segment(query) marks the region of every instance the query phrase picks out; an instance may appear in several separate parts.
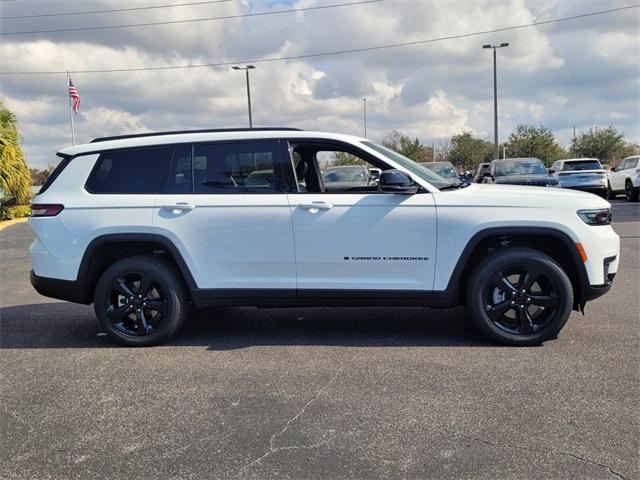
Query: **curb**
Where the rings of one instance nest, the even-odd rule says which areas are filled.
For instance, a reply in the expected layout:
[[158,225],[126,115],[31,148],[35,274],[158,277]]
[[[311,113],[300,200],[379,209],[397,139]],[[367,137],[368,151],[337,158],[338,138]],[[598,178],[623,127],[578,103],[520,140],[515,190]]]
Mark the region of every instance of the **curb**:
[[27,222],[28,218],[29,217],[23,217],[25,218],[21,218],[4,221],[0,221],[0,231],[1,231],[8,227],[12,226],[16,224]]

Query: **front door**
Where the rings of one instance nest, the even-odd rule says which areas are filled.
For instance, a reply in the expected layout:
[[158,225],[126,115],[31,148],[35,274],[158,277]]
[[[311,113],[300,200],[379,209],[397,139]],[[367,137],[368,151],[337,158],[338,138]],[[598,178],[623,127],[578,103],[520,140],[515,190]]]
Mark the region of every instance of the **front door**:
[[[292,147],[298,177],[303,173],[305,178],[298,178],[299,192],[288,195],[291,206],[295,243],[297,284],[299,296],[319,290],[326,292],[352,290],[364,291],[368,290],[432,292],[434,277],[436,234],[436,214],[433,196],[429,193],[409,195],[379,192],[375,179],[364,179],[355,167],[363,165],[365,178],[369,167],[386,168],[378,162],[372,165],[364,152],[345,150],[335,145],[297,145]],[[308,164],[301,167],[301,161]]]
[[616,171],[609,174],[609,182],[612,190],[617,191],[625,190],[624,189],[625,172],[623,171],[628,167],[626,167],[629,160],[622,160]]

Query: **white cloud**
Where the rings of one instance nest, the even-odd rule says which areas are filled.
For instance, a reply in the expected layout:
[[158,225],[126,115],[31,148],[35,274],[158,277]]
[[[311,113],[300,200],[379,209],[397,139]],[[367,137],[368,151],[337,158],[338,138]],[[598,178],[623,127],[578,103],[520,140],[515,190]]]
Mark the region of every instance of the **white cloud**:
[[[285,125],[362,134],[362,97],[368,98],[368,135],[376,139],[393,128],[428,141],[469,130],[486,137],[493,133],[493,76],[491,52],[481,49],[482,43],[511,43],[498,53],[500,136],[505,138],[517,123],[546,124],[566,139],[574,124],[580,129],[600,123],[619,127],[632,141],[640,139],[637,115],[640,105],[637,82],[640,65],[636,50],[640,40],[637,9],[585,20],[373,52],[258,64],[251,74],[254,120],[257,125]],[[387,0],[379,3],[274,16],[138,28],[29,36],[5,36],[0,44],[1,71],[88,69],[173,65],[276,57],[414,41],[502,27],[601,9],[598,1],[480,0],[469,2]],[[72,75],[83,99],[77,123],[78,140],[86,141],[95,136],[147,130],[242,126],[247,123],[244,75],[226,68],[198,68],[177,70]],[[49,164],[55,150],[70,142],[65,75],[53,76],[0,76],[0,96],[20,119],[28,161],[36,165]],[[2,31],[175,20],[287,8],[292,5],[259,0],[85,17],[59,17],[0,22]],[[31,4],[32,13],[79,10],[77,1],[53,0]],[[100,0],[91,3],[96,9],[130,5],[123,0]],[[5,2],[2,15],[20,14],[20,2]],[[294,1],[294,7],[322,4],[314,0]],[[624,5],[620,0],[610,0],[613,6]]]

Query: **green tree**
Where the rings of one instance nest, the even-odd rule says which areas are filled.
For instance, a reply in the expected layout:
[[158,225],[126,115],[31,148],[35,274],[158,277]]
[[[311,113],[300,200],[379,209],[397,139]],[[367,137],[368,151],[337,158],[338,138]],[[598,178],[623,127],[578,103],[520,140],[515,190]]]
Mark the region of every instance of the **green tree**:
[[493,145],[489,142],[483,139],[476,137],[470,132],[466,132],[452,136],[447,153],[446,160],[456,165],[463,166],[465,169],[473,167],[482,162],[488,161],[493,158]]
[[605,163],[614,162],[619,159],[632,154],[633,150],[632,146],[624,142],[624,135],[612,126],[610,126],[604,129],[591,128],[585,133],[581,133],[572,143],[572,153],[577,157],[584,157],[597,158]]
[[533,157],[541,159],[545,164],[549,165],[554,161],[562,158],[566,158],[567,154],[561,146],[557,142],[551,130],[543,125],[536,127],[531,125],[519,124],[516,129],[509,137],[508,141],[505,145],[508,157],[514,158],[519,157]]
[[14,114],[5,107],[4,103],[0,100],[0,189],[6,197],[14,198],[17,204],[27,204],[30,200],[30,190],[31,176],[25,161],[23,153],[20,144],[20,137],[18,131],[17,120]]
[[412,139],[406,135],[394,130],[384,136],[381,143],[386,147],[399,153],[417,162],[425,162],[429,156],[430,148],[423,145],[418,138]]
[[44,169],[30,168],[31,180],[31,185],[36,186],[41,186],[48,178],[52,172],[55,167],[50,165]]
[[349,153],[340,151],[335,151],[337,152],[333,152],[327,166],[337,166],[360,165],[364,165],[364,162],[358,157]]

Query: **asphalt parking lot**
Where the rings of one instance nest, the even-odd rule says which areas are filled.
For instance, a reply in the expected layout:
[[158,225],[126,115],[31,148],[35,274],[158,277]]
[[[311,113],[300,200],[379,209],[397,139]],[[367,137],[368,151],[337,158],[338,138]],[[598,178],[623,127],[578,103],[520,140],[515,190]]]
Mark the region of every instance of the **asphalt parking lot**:
[[343,308],[275,309],[231,308],[197,314],[166,346],[143,349],[121,348],[98,331],[92,308],[48,299],[37,295],[28,282],[30,230],[23,223],[0,232],[1,270],[0,301],[0,479],[177,478],[250,479],[545,478],[640,479],[638,398],[640,394],[640,205],[617,200],[614,207],[614,227],[622,237],[622,264],[610,293],[587,306],[586,317],[574,312],[558,339],[536,348],[504,348],[487,342],[469,326],[464,309],[432,310],[424,308]]

